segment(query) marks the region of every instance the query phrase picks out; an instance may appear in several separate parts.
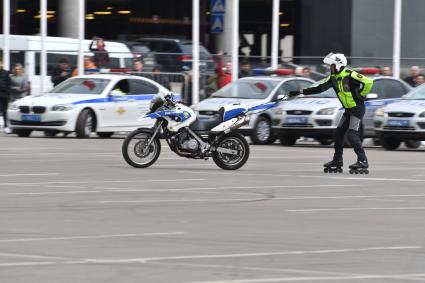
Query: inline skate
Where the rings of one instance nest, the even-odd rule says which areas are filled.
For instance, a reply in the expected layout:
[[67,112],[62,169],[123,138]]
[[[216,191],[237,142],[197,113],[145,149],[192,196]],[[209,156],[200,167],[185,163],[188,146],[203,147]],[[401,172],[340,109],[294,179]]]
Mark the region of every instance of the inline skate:
[[343,165],[343,161],[341,160],[333,160],[329,162],[328,162],[323,165],[324,167],[324,173],[342,173],[343,171],[342,167]]
[[368,166],[369,168],[368,161],[366,160],[364,161],[358,161],[355,163],[349,166],[350,170],[349,171],[350,174],[369,174]]

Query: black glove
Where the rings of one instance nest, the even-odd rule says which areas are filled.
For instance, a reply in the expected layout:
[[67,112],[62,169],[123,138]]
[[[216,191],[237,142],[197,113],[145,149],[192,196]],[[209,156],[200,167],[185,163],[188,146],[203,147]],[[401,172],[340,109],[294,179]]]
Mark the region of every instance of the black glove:
[[301,92],[297,90],[298,91],[289,91],[288,96],[290,97],[294,97],[299,95],[300,93],[301,95]]

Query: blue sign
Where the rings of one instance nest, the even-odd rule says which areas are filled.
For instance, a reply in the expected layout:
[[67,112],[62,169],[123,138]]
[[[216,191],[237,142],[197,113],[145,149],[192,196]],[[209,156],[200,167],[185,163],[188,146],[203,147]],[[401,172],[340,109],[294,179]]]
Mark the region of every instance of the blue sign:
[[211,12],[212,14],[217,13],[225,13],[225,0],[211,0]]
[[211,33],[220,33],[224,32],[224,14],[212,14],[211,17]]

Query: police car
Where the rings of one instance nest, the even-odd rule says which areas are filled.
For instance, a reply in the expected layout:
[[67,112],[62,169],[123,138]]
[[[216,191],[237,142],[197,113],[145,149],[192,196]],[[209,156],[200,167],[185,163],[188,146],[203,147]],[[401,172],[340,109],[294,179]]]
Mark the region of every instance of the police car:
[[53,136],[60,132],[70,133],[75,131],[77,138],[87,138],[92,132],[96,132],[99,137],[106,138],[110,137],[117,131],[130,131],[142,125],[136,120],[141,114],[148,111],[151,98],[156,94],[170,92],[166,88],[149,79],[137,76],[106,74],[89,75],[79,76],[67,80],[57,86],[48,93],[29,96],[16,101],[9,105],[8,116],[10,128],[20,137],[29,137],[32,131],[44,131],[46,136]]
[[425,140],[425,84],[424,84],[412,90],[398,101],[377,110],[375,116],[375,129],[384,148],[388,150],[396,150],[404,140],[407,147],[414,148],[419,147],[421,143],[419,142]]
[[[278,96],[287,94],[290,91],[297,90],[308,87],[314,83],[312,79],[298,77],[262,76],[242,78],[232,82],[211,95],[210,97],[191,107],[201,115],[215,115],[223,105],[240,103],[250,106],[254,106],[270,102],[277,101]],[[273,125],[279,123],[280,118],[277,114],[281,113],[281,109],[276,107],[263,112],[251,115],[249,124],[237,130],[243,134],[250,136],[253,143],[260,144],[267,144],[272,143],[277,139],[272,130]],[[294,71],[285,69],[275,70],[275,74],[284,76],[291,75]],[[274,121],[272,117],[278,117]]]
[[[320,144],[327,145],[333,143],[333,134],[344,111],[333,89],[332,88],[320,94],[302,96],[289,101],[281,106],[282,109],[281,122],[274,127],[274,131],[278,134],[282,145],[289,146],[294,145],[297,139],[302,136],[316,139]],[[411,87],[403,81],[390,77],[382,76],[372,77],[374,83],[372,88],[366,99],[366,112],[361,125],[361,138],[372,137],[376,136],[374,129],[373,120],[375,112],[378,108],[393,102],[409,91]],[[379,71],[376,67],[359,70],[362,74],[372,74]]]

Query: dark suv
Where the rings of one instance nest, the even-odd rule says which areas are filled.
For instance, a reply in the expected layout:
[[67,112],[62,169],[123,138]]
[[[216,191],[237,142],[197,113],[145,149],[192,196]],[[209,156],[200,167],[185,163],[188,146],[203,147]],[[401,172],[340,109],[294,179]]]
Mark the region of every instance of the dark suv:
[[[156,38],[141,38],[136,41],[148,47],[151,51],[155,53],[155,58],[158,64],[162,65],[163,71],[168,72],[177,72],[186,71],[192,69],[192,42],[187,40]],[[211,73],[215,72],[215,67],[212,55],[204,46],[200,45],[200,69],[202,72]]]

